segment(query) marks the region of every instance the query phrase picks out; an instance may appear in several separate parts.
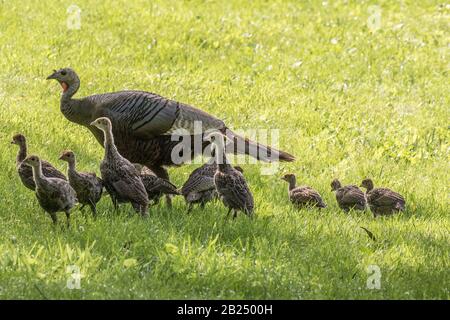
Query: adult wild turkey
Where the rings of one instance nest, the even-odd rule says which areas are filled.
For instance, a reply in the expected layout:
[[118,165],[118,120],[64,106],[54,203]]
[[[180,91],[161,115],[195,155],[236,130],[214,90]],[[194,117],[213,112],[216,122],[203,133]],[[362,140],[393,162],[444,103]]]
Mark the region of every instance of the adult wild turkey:
[[297,207],[306,207],[311,206],[320,208],[324,208],[327,206],[318,192],[312,188],[308,186],[302,186],[296,187],[296,176],[293,174],[286,174],[281,178],[289,183],[288,192],[289,198],[292,203]]
[[101,179],[97,177],[95,173],[87,172],[78,172],[76,169],[76,158],[74,152],[69,150],[66,150],[61,154],[59,159],[68,162],[68,176],[70,185],[73,187],[77,194],[77,198],[82,205],[82,209],[86,204],[90,207],[93,214],[96,215],[96,205],[100,200],[102,195],[103,187],[103,183]]
[[59,178],[46,177],[43,174],[41,161],[38,156],[31,155],[22,162],[26,165],[31,166],[36,186],[35,193],[36,191],[36,196],[40,205],[45,211],[49,213],[55,225],[57,222],[57,212],[65,212],[67,220],[67,226],[69,226],[70,218],[70,211],[77,202],[76,192],[67,181]]
[[[15,144],[19,146],[19,150],[16,159],[16,168],[18,172],[20,179],[24,186],[33,191],[35,191],[36,186],[34,181],[32,169],[29,165],[24,164],[23,161],[27,156],[27,144],[25,136],[22,134],[15,134],[12,139],[11,144]],[[66,176],[48,162],[44,160],[41,160],[42,171],[44,176],[52,178],[57,178],[67,180]]]
[[111,198],[115,207],[117,208],[118,203],[131,203],[136,212],[138,212],[144,217],[148,216],[147,210],[149,201],[148,196],[139,173],[133,164],[121,155],[116,148],[112,131],[112,126],[110,120],[105,117],[101,117],[90,123],[103,131],[105,136],[104,143],[105,152],[103,160],[100,165],[100,169],[104,186]]
[[[103,133],[98,129],[89,124],[99,117],[106,117],[111,120],[116,145],[120,154],[133,163],[139,163],[148,167],[159,177],[169,180],[168,174],[164,166],[181,164],[171,154],[180,141],[172,141],[171,134],[179,134],[187,138],[189,149],[181,151],[184,160],[191,159],[210,143],[203,141],[203,133],[208,130],[219,130],[234,142],[233,148],[226,150],[241,154],[247,154],[264,161],[293,161],[294,157],[288,153],[251,141],[236,134],[229,130],[223,121],[191,106],[168,99],[153,93],[141,91],[124,91],[94,95],[79,99],[72,98],[80,86],[80,80],[75,71],[69,68],[63,68],[50,75],[46,79],[56,79],[60,84],[63,90],[60,102],[60,110],[68,120],[86,127],[93,133],[99,143],[103,145]],[[202,135],[194,136],[194,123],[200,123]],[[192,148],[194,141],[199,141],[200,147]]]
[[338,204],[341,209],[347,212],[351,209],[360,210],[365,210],[366,206],[366,199],[364,194],[356,185],[352,185],[342,186],[338,179],[334,179],[331,183],[331,188],[336,194],[336,200]]
[[367,202],[369,206],[375,217],[382,215],[389,215],[401,211],[405,211],[405,200],[403,196],[398,193],[391,190],[387,188],[374,188],[373,180],[369,179],[364,179],[360,186],[366,188],[366,194]]
[[231,166],[226,157],[225,152],[225,144],[224,139],[228,139],[218,132],[212,132],[204,138],[213,143],[214,151],[215,155],[216,171],[214,175],[214,183],[218,194],[225,206],[229,208],[227,216],[233,211],[233,218],[236,218],[239,210],[250,216],[253,214],[254,208],[254,201],[253,196],[243,175],[240,171]]

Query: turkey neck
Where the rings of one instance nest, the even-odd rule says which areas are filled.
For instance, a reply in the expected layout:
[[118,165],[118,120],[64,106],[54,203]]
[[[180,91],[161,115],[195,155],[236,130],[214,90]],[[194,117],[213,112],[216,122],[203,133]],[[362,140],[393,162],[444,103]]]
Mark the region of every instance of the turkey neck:
[[225,152],[224,147],[217,143],[216,145],[215,156],[215,160],[219,172],[227,172],[231,169],[231,165],[229,163],[225,154]]
[[78,77],[77,77],[72,84],[68,85],[68,87],[66,91],[62,93],[60,103],[60,109],[64,116],[70,121],[79,124],[88,126],[91,118],[91,114],[93,109],[89,106],[83,105],[82,101],[77,99],[72,98],[78,90],[80,86],[80,81]]
[[69,160],[68,163],[68,168],[69,168],[68,172],[71,173],[76,173],[76,164],[75,160]]
[[112,132],[112,128],[110,127],[104,130],[104,142],[105,154],[105,158],[111,159],[115,159],[119,155],[116,145],[115,147],[114,138]]
[[42,171],[42,166],[40,161],[39,160],[39,164],[35,166],[32,166],[33,175],[36,185],[42,184],[41,183],[44,178]]
[[19,145],[19,151],[16,158],[16,163],[19,164],[26,158],[27,154],[27,147],[25,142]]
[[68,174],[69,182],[74,182],[79,177],[79,173],[76,170],[76,160],[74,159],[68,161]]
[[296,178],[294,177],[290,179],[289,182],[288,190],[290,191],[294,189],[296,186]]

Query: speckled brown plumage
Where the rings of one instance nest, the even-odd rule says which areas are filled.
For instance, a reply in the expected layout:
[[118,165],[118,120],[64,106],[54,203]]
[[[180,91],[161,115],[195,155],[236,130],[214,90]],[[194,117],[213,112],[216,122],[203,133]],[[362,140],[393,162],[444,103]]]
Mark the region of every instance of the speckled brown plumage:
[[140,172],[140,176],[146,190],[149,199],[152,203],[150,204],[154,205],[158,204],[160,198],[164,195],[179,195],[180,193],[175,185],[168,181],[157,176],[148,168],[144,166],[138,165],[140,164],[135,164],[136,169]]
[[[17,134],[13,136],[11,144],[15,144],[19,146],[19,150],[16,159],[16,168],[21,181],[25,187],[26,187],[34,192],[36,186],[33,177],[32,167],[24,164],[23,161],[27,156],[27,145],[25,136],[21,134]],[[62,173],[48,162],[44,160],[41,160],[42,170],[44,176],[49,177],[57,178],[67,180],[64,174]]]
[[282,179],[289,183],[288,192],[289,198],[292,203],[297,207],[313,207],[324,208],[327,206],[318,192],[312,188],[308,186],[302,186],[296,187],[296,176],[293,174],[286,174]]
[[147,193],[140,177],[139,173],[133,164],[125,158],[120,155],[114,143],[111,123],[108,118],[102,117],[91,123],[104,132],[105,138],[105,153],[103,161],[101,162],[100,169],[104,185],[116,208],[118,203],[131,203],[136,212],[139,212],[143,217],[148,215],[147,211],[149,202]]
[[211,163],[206,163],[192,172],[184,184],[181,189],[181,193],[185,199],[188,204],[188,214],[192,209],[195,204],[200,204],[201,208],[205,207],[206,203],[212,200],[217,197],[217,194],[214,182],[214,176],[216,172],[217,167],[214,161],[209,162]]
[[356,185],[352,185],[342,186],[338,179],[334,179],[331,184],[332,191],[334,191],[336,196],[336,200],[338,204],[341,209],[347,212],[351,209],[358,210],[365,210],[366,206],[366,199],[363,191],[360,190]]
[[101,179],[97,177],[95,173],[85,172],[78,172],[76,169],[76,159],[75,155],[72,151],[68,150],[62,153],[59,159],[68,162],[68,174],[69,182],[72,187],[76,191],[78,200],[83,206],[88,205],[91,209],[93,214],[96,215],[96,205],[101,198],[103,189],[103,184]]
[[[218,197],[218,196],[214,182],[214,176],[217,170],[217,166],[213,157],[212,159],[198,168],[192,172],[183,186],[180,193],[184,196],[185,200],[188,204],[188,213],[193,209],[194,204],[199,204],[202,210],[208,202]],[[235,166],[235,169],[242,173],[243,171],[241,167]]]
[[59,212],[65,212],[67,220],[67,225],[69,225],[70,217],[70,211],[77,202],[76,192],[67,181],[59,178],[46,177],[43,175],[41,163],[40,159],[36,155],[31,155],[23,161],[24,164],[32,167],[33,174],[36,185],[36,196],[40,205],[51,217],[54,224],[58,223],[56,213]]
[[205,138],[213,143],[215,155],[215,162],[217,166],[214,176],[214,183],[218,194],[223,203],[229,210],[227,215],[229,215],[232,210],[233,212],[233,218],[236,218],[238,211],[242,211],[249,216],[252,216],[254,209],[254,199],[243,174],[230,165],[225,154],[225,137],[221,134],[217,132],[213,132]]
[[374,185],[371,179],[366,179],[362,181],[361,186],[362,187],[366,188],[366,194],[367,202],[371,210],[375,217],[382,215],[389,215],[400,211],[404,211],[406,203],[404,197],[398,193],[391,190],[387,188],[374,188]]

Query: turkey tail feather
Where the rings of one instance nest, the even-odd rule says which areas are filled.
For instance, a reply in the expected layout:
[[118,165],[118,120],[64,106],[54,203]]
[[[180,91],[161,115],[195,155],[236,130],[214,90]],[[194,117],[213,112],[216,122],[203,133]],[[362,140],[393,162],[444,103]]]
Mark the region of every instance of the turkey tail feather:
[[[226,129],[225,134],[232,143],[227,146],[227,153],[242,154],[246,154],[251,156],[259,160],[266,162],[283,161],[287,162],[291,162],[295,160],[294,156],[288,153],[265,145],[251,140],[247,138],[240,136],[228,129]],[[231,151],[229,148],[231,145]]]

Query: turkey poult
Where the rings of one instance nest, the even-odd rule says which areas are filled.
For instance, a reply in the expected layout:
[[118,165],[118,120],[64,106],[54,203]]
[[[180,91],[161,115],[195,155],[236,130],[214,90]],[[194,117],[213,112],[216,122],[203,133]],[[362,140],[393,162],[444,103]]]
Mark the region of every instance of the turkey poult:
[[212,132],[204,138],[209,140],[213,145],[215,156],[215,162],[217,165],[216,171],[214,175],[214,183],[218,194],[225,206],[229,208],[227,216],[233,211],[233,218],[236,218],[239,210],[250,216],[252,216],[254,208],[254,201],[253,196],[242,173],[234,168],[230,165],[225,154],[225,144],[224,139],[227,139],[220,132]]
[[[223,121],[205,112],[188,105],[165,98],[153,93],[141,91],[124,91],[94,95],[78,99],[72,98],[80,86],[80,80],[75,71],[69,68],[64,68],[53,72],[47,79],[56,79],[63,89],[60,104],[61,113],[70,121],[86,127],[90,130],[99,142],[103,146],[103,133],[95,127],[90,126],[91,122],[100,117],[106,117],[111,120],[117,149],[124,157],[134,163],[139,163],[148,167],[159,177],[169,180],[169,176],[164,166],[169,166],[192,159],[196,155],[201,154],[203,150],[209,143],[203,140],[203,134],[208,130],[219,130],[234,142],[233,148],[227,149],[235,153],[247,154],[264,161],[294,161],[294,156],[282,151],[251,141],[236,134],[229,130]],[[181,142],[172,140],[171,134],[183,136],[189,141],[188,146],[182,153],[184,159],[179,162],[180,158],[172,156],[172,150]],[[194,129],[196,124],[200,126],[200,134],[194,136]],[[198,147],[192,147],[196,141],[199,143]]]
[[47,177],[43,175],[41,161],[38,156],[32,155],[26,158],[23,162],[25,164],[32,167],[33,174],[36,185],[36,196],[40,205],[51,217],[54,224],[57,224],[57,212],[65,212],[67,220],[67,227],[70,223],[70,210],[76,205],[77,201],[76,193],[75,191],[66,180],[58,178]]
[[[23,163],[23,161],[27,156],[27,145],[25,136],[21,134],[15,134],[12,139],[11,144],[15,144],[19,146],[19,151],[16,158],[16,168],[18,172],[20,178],[24,186],[31,190],[35,191],[36,186],[33,177],[33,173],[31,167]],[[64,180],[68,180],[63,173],[58,170],[47,161],[41,160],[42,170],[44,176],[48,177],[59,178]]]
[[374,185],[371,179],[366,179],[362,181],[361,186],[362,187],[366,188],[366,194],[367,202],[369,206],[375,217],[382,215],[389,215],[401,211],[405,211],[405,200],[402,195],[391,190],[387,188],[374,188]]
[[334,179],[331,183],[332,192],[333,190],[336,195],[336,200],[338,204],[341,209],[347,212],[351,209],[361,210],[365,210],[366,206],[366,199],[364,193],[356,185],[352,185],[342,186],[338,179]]
[[296,176],[293,174],[286,174],[281,178],[289,183],[288,191],[289,199],[295,206],[300,207],[306,207],[311,206],[321,208],[325,208],[326,206],[325,202],[324,202],[319,193],[315,190],[308,186],[302,186],[296,187]]
[[[184,184],[181,190],[181,193],[185,199],[188,204],[188,209],[187,213],[190,213],[193,208],[194,204],[199,204],[202,209],[205,207],[206,203],[214,199],[218,196],[214,182],[214,176],[217,170],[217,166],[213,157],[211,160],[193,171],[188,178],[188,179]],[[236,166],[234,168],[242,173],[243,173],[242,167]]]
[[145,188],[150,202],[152,202],[151,205],[155,205],[159,203],[160,198],[164,195],[179,195],[180,193],[175,185],[168,181],[164,179],[158,177],[148,168],[139,164],[134,164],[136,168],[140,174],[141,179]]
[[147,193],[140,177],[140,174],[132,163],[120,155],[115,145],[112,130],[112,125],[109,119],[105,117],[101,117],[92,122],[91,125],[96,127],[105,133],[104,145],[105,151],[103,162],[101,162],[100,169],[104,186],[111,198],[116,209],[119,203],[131,203],[136,212],[140,213],[144,217],[148,216],[147,210],[149,202]]
[[82,205],[81,209],[87,204],[91,209],[93,214],[96,215],[96,206],[97,202],[101,199],[103,188],[103,184],[101,179],[97,177],[95,173],[85,172],[78,172],[76,169],[76,158],[74,152],[67,150],[61,153],[61,155],[59,159],[68,162],[68,176],[70,184],[76,192],[78,200]]

